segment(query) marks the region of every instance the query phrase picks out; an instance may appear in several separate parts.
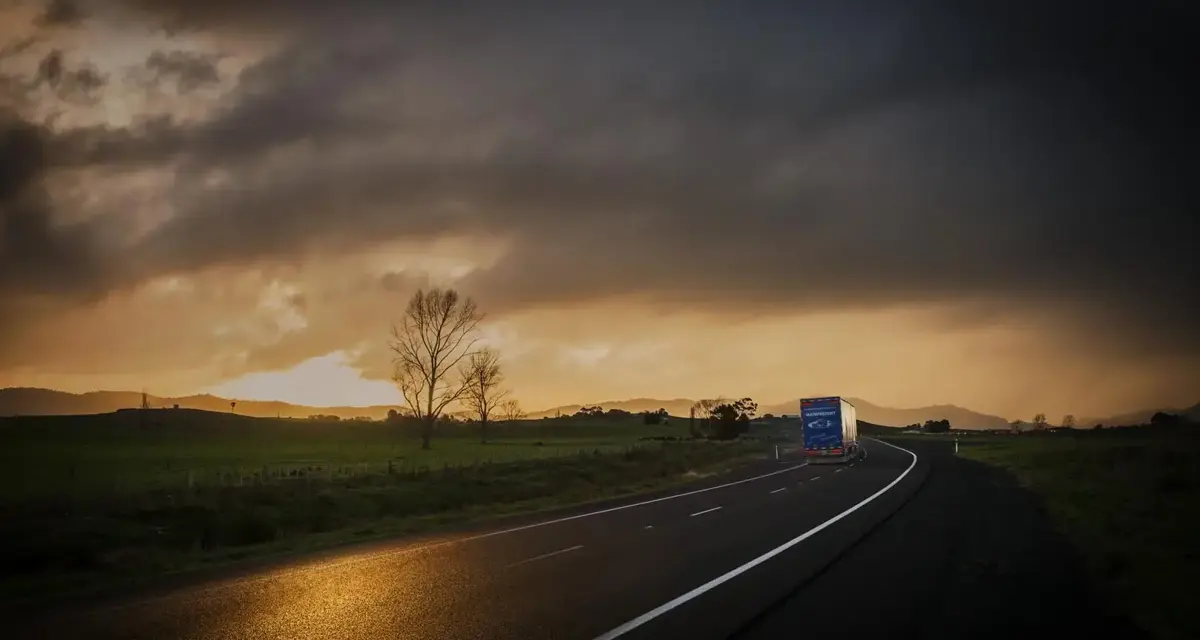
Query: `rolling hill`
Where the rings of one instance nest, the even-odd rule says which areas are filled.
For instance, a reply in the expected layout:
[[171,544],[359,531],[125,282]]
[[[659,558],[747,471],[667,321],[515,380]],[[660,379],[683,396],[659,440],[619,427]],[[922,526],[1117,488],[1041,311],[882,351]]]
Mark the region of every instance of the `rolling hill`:
[[[114,412],[120,409],[141,407],[142,393],[127,391],[101,391],[79,394],[36,388],[0,388],[0,416],[29,415],[84,415]],[[274,417],[305,418],[317,414],[336,415],[344,419],[363,417],[378,419],[385,418],[391,406],[347,407],[313,407],[274,401],[238,400],[235,410],[238,414],[256,417]],[[180,397],[168,397],[148,396],[150,407],[170,407],[176,405],[183,408],[220,412],[230,412],[230,399],[205,394]]]
[[[105,413],[141,406],[142,393],[129,391],[100,391],[78,394],[39,388],[0,388],[0,416],[27,415],[83,415]],[[859,398],[849,398],[856,407],[859,420],[878,425],[898,427],[933,420],[948,419],[956,429],[1006,429],[1010,425],[1005,418],[978,412],[954,405],[936,405],[914,408],[898,408],[884,407]],[[238,414],[256,417],[306,418],[314,414],[336,415],[344,419],[359,418],[382,419],[393,406],[342,407],[314,407],[275,401],[238,400],[235,410]],[[592,403],[606,409],[619,409],[635,413],[663,408],[674,416],[687,416],[695,400],[684,398],[664,399],[635,398]],[[1084,418],[1077,423],[1083,429],[1094,424],[1119,425],[1145,424],[1156,411],[1186,416],[1193,422],[1200,422],[1200,403],[1188,409],[1151,409],[1102,418]],[[206,394],[177,397],[148,396],[151,407],[178,407],[219,412],[230,412],[230,399]],[[798,413],[798,401],[760,405],[758,414],[784,415]],[[573,414],[584,405],[570,404],[530,413],[530,419]]]
[[1152,416],[1158,412],[1181,416],[1193,423],[1200,423],[1200,402],[1187,409],[1164,408],[1149,409],[1104,417],[1089,417],[1081,419],[1077,423],[1078,427],[1085,428],[1098,424],[1113,426],[1138,425],[1148,424]]

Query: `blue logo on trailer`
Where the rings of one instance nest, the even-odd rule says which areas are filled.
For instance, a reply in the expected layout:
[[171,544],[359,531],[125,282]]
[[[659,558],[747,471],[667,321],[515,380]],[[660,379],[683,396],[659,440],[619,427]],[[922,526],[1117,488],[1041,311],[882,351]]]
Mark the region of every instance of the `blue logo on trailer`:
[[834,449],[842,447],[841,403],[839,397],[803,400],[801,404],[801,417],[803,425],[804,446],[806,450]]

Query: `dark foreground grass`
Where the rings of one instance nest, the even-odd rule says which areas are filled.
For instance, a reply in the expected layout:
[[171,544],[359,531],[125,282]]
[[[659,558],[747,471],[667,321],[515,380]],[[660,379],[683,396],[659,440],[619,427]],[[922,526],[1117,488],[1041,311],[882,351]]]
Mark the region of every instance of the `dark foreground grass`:
[[242,485],[254,482],[256,477],[319,473],[330,477],[379,474],[390,468],[404,470],[548,458],[588,451],[620,451],[647,436],[686,436],[686,425],[643,425],[640,420],[533,420],[491,426],[487,445],[480,442],[478,426],[459,424],[438,425],[432,450],[421,450],[418,425],[342,421],[334,422],[261,418],[190,410],[162,410],[143,413],[136,411],[88,416],[42,416],[0,419],[0,502],[61,496],[137,494],[153,489],[169,490],[208,485]]
[[1200,429],[1153,430],[1146,428],[1105,433],[1057,434],[1030,437],[1002,438],[960,449],[963,456],[1005,468],[1039,496],[1057,525],[1074,541],[1084,555],[1091,572],[1107,592],[1111,602],[1123,607],[1140,626],[1161,638],[1200,638],[1200,619],[1195,614],[1195,578],[1200,569]]
[[723,468],[742,458],[763,454],[764,444],[748,442],[717,443],[700,441],[653,443],[612,451],[594,449],[567,456],[506,462],[399,468],[344,476],[315,473],[256,476],[241,484],[202,484],[111,493],[82,492],[77,494],[42,495],[0,503],[0,542],[6,551],[0,558],[0,598],[10,604],[33,601],[64,592],[119,584],[265,554],[300,551],[357,540],[418,531],[651,490]]

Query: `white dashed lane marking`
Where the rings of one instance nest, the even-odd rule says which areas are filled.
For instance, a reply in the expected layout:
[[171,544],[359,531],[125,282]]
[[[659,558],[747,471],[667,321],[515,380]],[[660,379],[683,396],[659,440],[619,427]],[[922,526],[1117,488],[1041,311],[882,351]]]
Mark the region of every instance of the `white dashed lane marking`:
[[509,568],[536,561],[584,548],[583,545],[577,545],[575,546],[555,551],[530,558],[508,565]]

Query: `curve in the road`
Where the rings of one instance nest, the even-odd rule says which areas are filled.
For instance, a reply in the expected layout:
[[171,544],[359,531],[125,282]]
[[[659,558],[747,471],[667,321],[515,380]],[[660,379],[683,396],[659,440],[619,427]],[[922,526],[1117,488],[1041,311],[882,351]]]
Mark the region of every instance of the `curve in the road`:
[[[620,637],[633,630],[691,600],[735,578],[781,554],[857,511],[886,493],[902,481],[916,466],[918,457],[914,452],[880,440],[875,441],[909,454],[912,458],[908,467],[898,476],[884,487],[842,512],[790,540],[742,565],[723,574],[597,637],[596,640],[610,640]],[[835,472],[841,471],[840,467]]]
[[[791,463],[782,468],[746,470],[749,477],[654,498],[642,499],[429,544],[414,544],[293,567],[281,567],[219,584],[202,583],[108,606],[99,603],[49,612],[9,637],[90,637],[116,640],[167,637],[191,640],[390,637],[569,638],[593,638],[622,621],[641,618],[698,585],[709,592],[645,623],[629,636],[722,638],[846,546],[860,538],[865,524],[890,509],[895,497],[906,492],[926,465],[915,463],[912,452],[881,443],[871,461],[842,473]],[[757,565],[757,569],[736,582],[742,588],[714,588]]]

